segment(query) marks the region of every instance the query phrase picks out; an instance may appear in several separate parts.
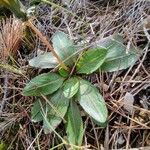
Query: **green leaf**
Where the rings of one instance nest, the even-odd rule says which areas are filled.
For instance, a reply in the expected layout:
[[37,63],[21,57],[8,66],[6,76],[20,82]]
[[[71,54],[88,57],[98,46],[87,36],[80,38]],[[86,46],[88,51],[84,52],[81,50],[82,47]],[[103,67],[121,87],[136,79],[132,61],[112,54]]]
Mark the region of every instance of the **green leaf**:
[[46,109],[44,114],[43,112],[44,121],[43,119],[43,124],[45,133],[49,133],[53,131],[62,121],[67,111],[69,104],[69,99],[64,97],[63,93],[64,92],[60,89],[51,96],[48,96],[49,103],[46,104]]
[[46,95],[51,94],[57,90],[62,84],[64,80],[64,78],[57,74],[53,73],[45,73],[43,74],[42,74],[34,78],[28,83],[27,84],[24,89],[23,91],[23,95],[26,96],[40,96],[41,94]]
[[118,35],[118,36],[113,35],[115,36],[113,37],[107,38],[101,43],[103,47],[107,48],[108,50],[106,57],[106,59],[113,58],[118,57],[116,56],[121,56],[124,51],[123,39]]
[[133,52],[129,52],[128,54],[122,53],[122,56],[114,57],[116,58],[111,58],[107,59],[101,67],[101,70],[107,72],[105,71],[110,72],[111,72],[120,70],[125,69],[135,64],[135,63],[138,59],[137,54]]
[[65,61],[65,64],[70,66],[74,64],[73,63],[75,62],[75,57],[76,49],[72,40],[70,39],[69,39],[68,35],[62,32],[56,32],[52,38],[52,40],[53,46],[55,51],[62,60]]
[[63,92],[65,97],[70,98],[71,98],[78,92],[79,86],[79,81],[77,77],[73,77],[71,78],[66,81],[65,82],[63,88]]
[[99,92],[92,84],[87,81],[83,80],[80,80],[80,87],[78,95],[78,100],[83,109],[93,118],[98,122],[103,123],[105,123],[107,119],[108,113],[105,102],[103,98]]
[[123,43],[124,42],[122,37],[119,35],[114,35],[114,37],[112,36],[109,37],[104,39],[97,44],[98,46],[102,46],[107,48],[108,50],[106,58],[104,62],[101,67],[100,67],[102,71],[111,72],[120,70],[125,69],[133,65],[138,60],[137,53],[136,53],[134,48],[132,47],[128,50],[128,54],[126,51],[127,48],[126,47]]
[[61,69],[60,67],[58,71],[61,76],[65,78],[69,76],[69,72],[65,70],[65,69],[61,67]]
[[46,52],[46,53],[38,55],[38,56],[33,58],[30,60],[29,61],[29,65],[33,67],[42,68],[55,68],[58,64],[56,59],[52,54],[51,52]]
[[103,123],[97,122],[95,119],[91,118],[93,122],[97,125],[105,128],[107,126],[108,122],[109,121],[107,121]]
[[74,145],[81,146],[83,139],[83,132],[84,134],[83,128],[83,124],[79,109],[76,103],[72,100],[70,101],[70,105],[66,115],[67,120],[66,127],[67,135],[70,146],[72,144]]
[[[102,40],[96,42],[94,46],[99,47],[104,47],[108,49],[109,47],[116,44],[116,42],[119,43],[123,43],[124,42],[123,37],[119,34],[115,34],[113,35],[112,35],[102,39]],[[118,49],[119,54],[122,50]]]
[[37,99],[33,104],[32,108],[31,109],[31,118],[33,122],[38,122],[43,120],[43,118],[42,113],[41,113],[44,108],[44,107],[40,99]]
[[80,59],[77,65],[77,73],[81,73],[90,74],[97,70],[103,63],[106,57],[107,51],[105,48],[95,48],[95,49],[87,51],[86,51]]

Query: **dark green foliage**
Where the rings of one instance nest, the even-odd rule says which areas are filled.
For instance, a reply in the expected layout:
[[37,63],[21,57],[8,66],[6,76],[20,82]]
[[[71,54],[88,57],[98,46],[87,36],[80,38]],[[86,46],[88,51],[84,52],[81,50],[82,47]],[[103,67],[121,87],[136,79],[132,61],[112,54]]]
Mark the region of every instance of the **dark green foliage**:
[[[75,145],[81,146],[83,138],[83,132],[84,134],[83,128],[83,124],[79,109],[76,103],[72,100],[71,99],[70,104],[68,111],[66,115],[67,121],[66,126],[66,130],[68,138],[69,143]],[[71,147],[73,147],[72,145]]]
[[90,51],[86,51],[80,59],[77,65],[77,73],[81,73],[90,74],[97,70],[103,63],[105,60],[107,52],[107,49],[103,48],[95,48],[97,49],[93,49]]
[[23,91],[23,95],[28,96],[40,96],[41,94],[46,95],[51,94],[57,90],[62,84],[64,80],[64,78],[59,75],[55,73],[45,73],[43,74],[42,74],[32,79],[26,86]]
[[[60,58],[64,61],[66,65],[70,67],[68,71],[63,68],[58,68],[57,73],[48,73],[40,75],[32,79],[26,86],[23,91],[23,94],[27,96],[40,96],[35,102],[33,106],[31,112],[33,122],[43,121],[43,125],[45,133],[53,132],[57,126],[63,121],[65,122],[68,141],[72,149],[79,149],[75,146],[81,146],[83,139],[83,124],[82,119],[78,105],[79,104],[87,114],[89,114],[95,123],[104,127],[107,125],[107,121],[108,111],[104,100],[98,89],[89,82],[81,78],[80,74],[90,74],[98,70],[111,72],[112,71],[117,71],[128,67],[134,64],[137,59],[137,54],[133,51],[129,51],[129,53],[126,53],[126,48],[123,44],[122,38],[116,39],[111,38],[107,38],[101,42],[97,48],[87,50],[87,51],[82,53],[82,56],[78,60],[77,65],[71,68],[77,60],[77,56],[81,56],[76,54],[76,50],[73,43],[65,33],[60,32],[56,32],[52,39],[53,45],[56,52]],[[54,57],[50,53],[46,53],[36,57],[29,61],[29,64],[34,67],[45,68],[53,68],[59,65]]]

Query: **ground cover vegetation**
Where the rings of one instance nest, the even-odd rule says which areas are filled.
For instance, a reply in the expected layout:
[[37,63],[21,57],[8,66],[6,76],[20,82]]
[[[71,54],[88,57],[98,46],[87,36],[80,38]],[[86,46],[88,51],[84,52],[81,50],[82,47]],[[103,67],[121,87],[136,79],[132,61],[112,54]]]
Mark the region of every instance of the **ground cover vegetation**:
[[0,92],[1,101],[0,106],[0,149],[87,149],[150,149],[150,113],[149,109],[150,105],[150,84],[149,75],[150,69],[149,48],[150,36],[149,32],[150,26],[150,21],[149,10],[150,2],[137,0],[135,1],[89,1],[82,1],[78,0],[72,1],[59,1],[37,0],[32,1],[6,0],[0,0],[0,65],[1,69]]

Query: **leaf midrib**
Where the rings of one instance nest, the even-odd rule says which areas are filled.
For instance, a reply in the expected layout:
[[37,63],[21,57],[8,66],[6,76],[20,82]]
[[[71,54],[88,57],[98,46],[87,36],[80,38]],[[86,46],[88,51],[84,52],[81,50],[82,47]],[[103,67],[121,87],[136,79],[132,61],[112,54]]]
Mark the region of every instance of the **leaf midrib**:
[[[52,81],[48,83],[39,85],[40,86],[34,85],[31,86],[35,86],[35,89],[34,87],[29,89],[28,91],[27,89],[28,92],[34,90],[39,89],[37,88],[41,88],[50,84],[53,84],[59,80],[63,81],[62,78],[59,78],[54,81]],[[33,82],[33,84],[34,84],[34,83]],[[37,86],[38,87],[36,87],[36,86]]]

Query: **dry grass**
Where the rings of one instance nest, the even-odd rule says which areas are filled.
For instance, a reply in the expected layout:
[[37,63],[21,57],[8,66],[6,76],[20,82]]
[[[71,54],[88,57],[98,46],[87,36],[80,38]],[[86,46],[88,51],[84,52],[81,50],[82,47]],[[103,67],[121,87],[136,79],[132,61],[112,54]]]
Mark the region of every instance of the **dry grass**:
[[[120,32],[124,38],[128,49],[132,43],[135,47],[143,49],[139,52],[142,54],[137,63],[132,67],[126,70],[112,73],[101,73],[93,75],[87,78],[99,88],[105,98],[109,111],[109,122],[106,128],[102,128],[94,124],[90,118],[83,117],[86,131],[84,135],[84,149],[104,150],[115,149],[128,149],[135,148],[144,150],[149,149],[150,143],[150,65],[149,34],[145,29],[149,28],[150,2],[143,0],[127,0],[113,1],[115,3],[104,6],[100,4],[84,0],[79,3],[74,2],[63,9],[59,3],[58,7],[50,7],[46,5],[40,5],[37,9],[38,16],[34,23],[44,35],[45,34],[49,39],[55,31],[60,30],[67,33],[78,43],[85,43],[85,46],[90,45],[97,41],[114,33]],[[54,134],[44,135],[41,124],[39,123],[33,124],[30,119],[30,109],[34,100],[34,97],[23,97],[21,94],[22,89],[27,81],[27,78],[31,78],[39,73],[39,71],[30,68],[26,65],[29,55],[25,55],[25,56],[18,52],[17,57],[18,69],[22,68],[25,73],[24,76],[9,72],[8,84],[7,87],[9,91],[6,98],[7,99],[0,120],[0,136],[3,141],[7,143],[8,149],[12,149],[21,150],[19,149],[32,150],[37,149],[46,150],[55,146],[61,143],[61,140]],[[20,39],[20,34],[9,36],[11,28],[5,32],[8,37],[5,38],[5,42],[0,43],[0,49],[8,49],[11,54],[15,54],[18,49],[17,39]],[[124,109],[124,95],[128,92],[134,96],[133,114]],[[4,81],[6,76],[3,73],[0,77],[0,97],[2,100],[6,89]],[[37,49],[46,50],[45,46],[37,39],[35,39],[35,49],[32,53],[33,56]],[[61,136],[65,138],[64,126],[62,123],[57,130]],[[1,57],[5,58],[8,55],[5,50]],[[59,147],[63,150],[66,147]],[[4,28],[8,26],[0,25]],[[2,45],[6,42],[5,47]],[[14,31],[17,28],[13,28]]]
[[0,54],[1,62],[6,61],[8,58],[10,56],[14,57],[19,49],[20,44],[23,36],[22,23],[18,20],[13,17],[11,17],[5,20],[2,20],[0,23]]

